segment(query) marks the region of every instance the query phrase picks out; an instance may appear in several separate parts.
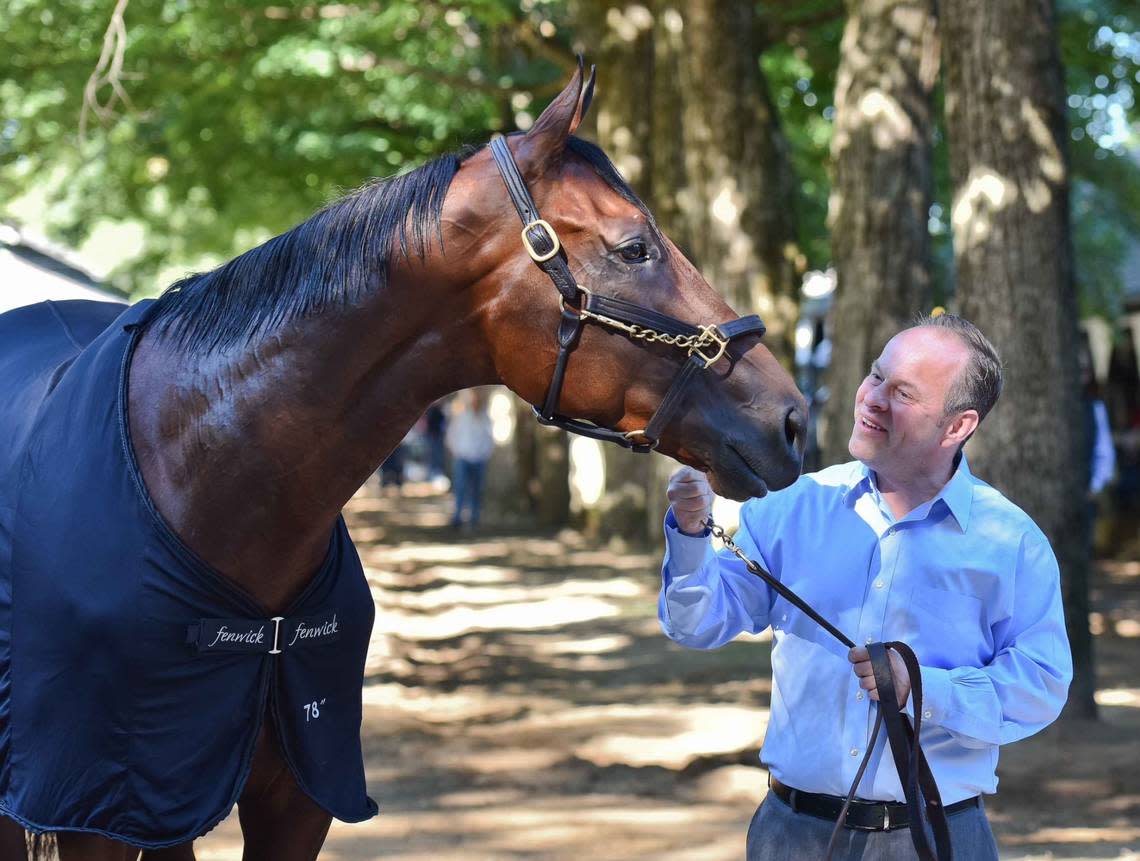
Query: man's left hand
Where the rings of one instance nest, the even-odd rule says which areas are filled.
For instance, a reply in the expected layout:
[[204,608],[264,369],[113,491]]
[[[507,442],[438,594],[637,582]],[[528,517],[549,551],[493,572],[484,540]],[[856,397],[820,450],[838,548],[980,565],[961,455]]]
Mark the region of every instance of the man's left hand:
[[[872,700],[879,701],[880,698],[868,649],[864,647],[851,648],[848,654],[848,659],[853,665],[854,674],[859,678],[861,689],[868,691]],[[888,648],[887,652],[891,665],[894,686],[898,697],[898,704],[900,708],[906,703],[911,687],[910,678],[902,658],[892,650]]]

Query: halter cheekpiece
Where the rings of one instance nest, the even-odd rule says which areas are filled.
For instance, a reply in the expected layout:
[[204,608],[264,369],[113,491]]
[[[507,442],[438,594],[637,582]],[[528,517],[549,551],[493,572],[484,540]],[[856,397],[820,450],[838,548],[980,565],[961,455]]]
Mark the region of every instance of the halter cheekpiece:
[[[696,326],[634,303],[596,294],[578,285],[570,270],[563,247],[553,227],[541,217],[504,137],[497,136],[491,140],[490,149],[510,197],[524,225],[521,234],[522,245],[535,264],[550,277],[561,296],[561,317],[557,332],[559,351],[552,379],[542,407],[532,407],[539,423],[615,444],[644,454],[656,449],[662,433],[682,405],[685,391],[698,372],[711,367],[724,355],[732,339],[747,335],[763,335],[766,328],[758,315],[748,315],[725,323]],[[659,343],[685,350],[688,358],[645,428],[624,433],[557,413],[569,355],[575,349],[583,326],[588,320],[644,343]]]

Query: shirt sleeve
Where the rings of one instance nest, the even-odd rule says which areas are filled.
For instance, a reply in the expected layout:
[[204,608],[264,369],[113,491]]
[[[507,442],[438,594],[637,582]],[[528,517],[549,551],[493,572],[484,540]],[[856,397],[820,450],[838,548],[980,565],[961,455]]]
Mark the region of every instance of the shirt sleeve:
[[[747,570],[746,565],[728,550],[714,552],[708,536],[694,537],[681,533],[671,508],[665,518],[666,551],[662,567],[662,585],[659,596],[658,615],[663,632],[671,639],[690,648],[710,649],[725,645],[741,632],[758,633],[768,627],[773,595],[765,583]],[[741,510],[741,525],[733,541],[747,555],[771,570],[753,535],[757,520],[747,516],[750,503]]]
[[[1011,615],[994,628],[999,647],[992,661],[981,668],[963,667],[948,669],[922,666],[923,720],[948,730],[962,746],[974,748],[1008,743],[1030,736],[1051,723],[1062,710],[1072,676],[1072,660],[1065,627],[1057,561],[1047,541],[1040,535],[1023,537],[1014,586],[1015,591]],[[913,704],[909,699],[905,710],[913,716]]]

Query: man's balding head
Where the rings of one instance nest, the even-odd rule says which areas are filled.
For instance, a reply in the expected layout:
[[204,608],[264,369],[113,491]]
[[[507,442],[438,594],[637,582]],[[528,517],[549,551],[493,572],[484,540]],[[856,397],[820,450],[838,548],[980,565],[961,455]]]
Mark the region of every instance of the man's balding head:
[[948,389],[943,414],[948,417],[969,410],[977,411],[979,423],[996,404],[1003,388],[1003,375],[1001,361],[994,346],[975,325],[961,317],[949,314],[924,315],[915,320],[912,328],[931,328],[956,336],[967,348],[968,357],[957,378]]

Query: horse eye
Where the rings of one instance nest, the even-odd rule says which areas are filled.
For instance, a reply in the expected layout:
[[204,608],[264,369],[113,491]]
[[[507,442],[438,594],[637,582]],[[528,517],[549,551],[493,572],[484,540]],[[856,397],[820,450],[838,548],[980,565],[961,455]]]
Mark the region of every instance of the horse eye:
[[634,240],[624,245],[617,249],[620,256],[625,262],[634,263],[645,262],[648,258],[648,248],[645,242],[638,240]]

